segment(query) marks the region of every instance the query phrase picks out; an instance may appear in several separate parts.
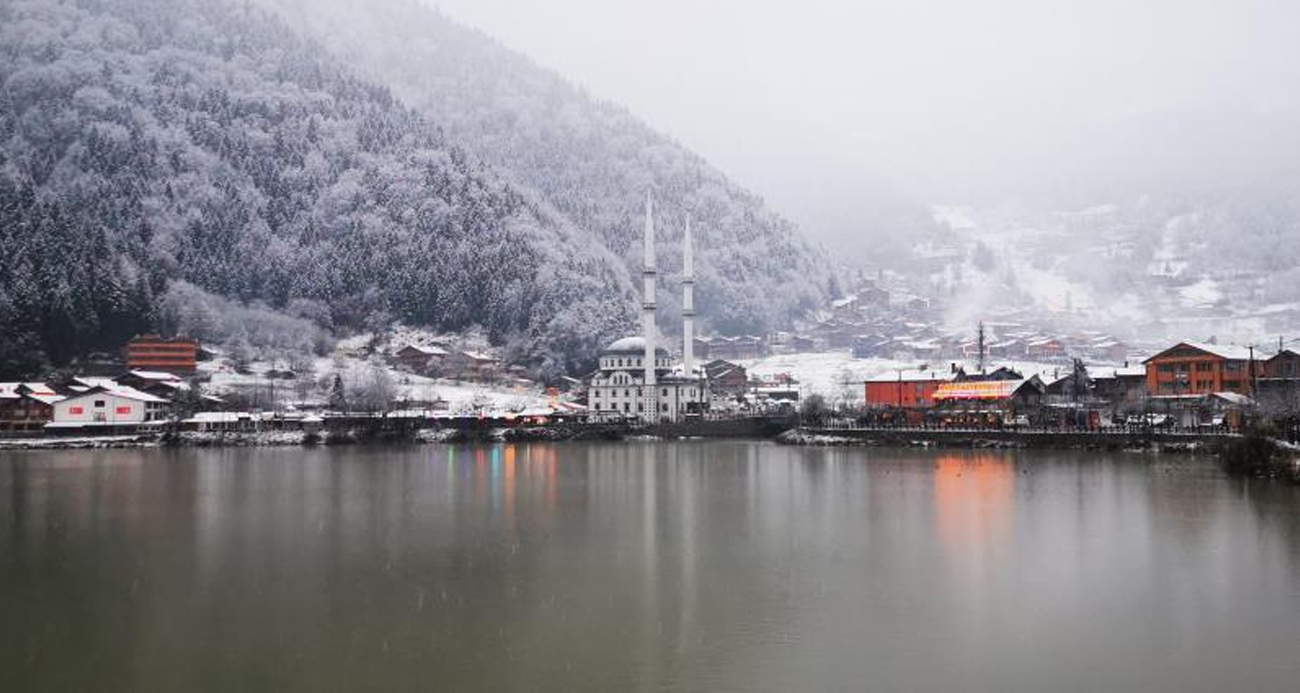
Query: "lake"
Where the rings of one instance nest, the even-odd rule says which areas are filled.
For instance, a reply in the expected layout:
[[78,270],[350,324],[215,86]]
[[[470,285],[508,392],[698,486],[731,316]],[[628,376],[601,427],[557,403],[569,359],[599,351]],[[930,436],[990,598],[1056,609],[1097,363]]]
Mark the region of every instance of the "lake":
[[757,442],[692,441],[306,449],[127,450],[0,453],[0,690],[171,691],[483,690],[488,691],[1293,691],[1300,683],[1300,492],[1279,483],[1225,479],[1210,458],[1100,453],[797,448]]

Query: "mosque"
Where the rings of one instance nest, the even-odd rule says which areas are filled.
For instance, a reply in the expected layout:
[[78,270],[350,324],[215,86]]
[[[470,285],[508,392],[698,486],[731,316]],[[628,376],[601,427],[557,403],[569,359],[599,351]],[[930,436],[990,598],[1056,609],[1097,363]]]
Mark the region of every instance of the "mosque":
[[656,344],[656,285],[657,271],[652,203],[647,196],[645,219],[642,325],[641,335],[618,339],[601,352],[598,371],[591,378],[588,390],[588,405],[591,420],[606,420],[635,418],[645,423],[674,422],[707,411],[709,399],[708,381],[693,359],[694,325],[694,269],[691,225],[688,217],[684,237],[683,306],[683,360],[675,367],[669,350]]

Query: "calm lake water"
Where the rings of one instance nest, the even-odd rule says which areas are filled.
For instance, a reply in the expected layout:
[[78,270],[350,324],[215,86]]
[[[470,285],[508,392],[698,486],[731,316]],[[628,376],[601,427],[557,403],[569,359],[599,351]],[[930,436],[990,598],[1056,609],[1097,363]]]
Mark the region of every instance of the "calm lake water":
[[1208,459],[1080,453],[966,452],[791,448],[748,442],[641,443],[370,448],[0,453],[0,691],[561,690],[616,691],[1293,691],[1300,687],[1300,492],[1278,484],[1226,480]]

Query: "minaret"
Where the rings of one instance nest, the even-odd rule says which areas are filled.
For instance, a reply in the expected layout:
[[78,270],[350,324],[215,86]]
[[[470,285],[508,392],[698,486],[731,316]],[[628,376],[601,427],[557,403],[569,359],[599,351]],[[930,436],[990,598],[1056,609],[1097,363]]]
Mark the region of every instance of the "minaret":
[[643,402],[645,407],[644,418],[647,422],[655,422],[658,418],[658,413],[655,347],[656,313],[656,279],[657,269],[651,197],[647,191],[645,214],[642,327],[645,345]]
[[684,345],[683,356],[683,369],[686,377],[694,377],[694,361],[693,350],[695,309],[693,297],[695,280],[694,273],[692,227],[691,229],[691,216],[687,215],[684,239],[683,305],[682,305]]

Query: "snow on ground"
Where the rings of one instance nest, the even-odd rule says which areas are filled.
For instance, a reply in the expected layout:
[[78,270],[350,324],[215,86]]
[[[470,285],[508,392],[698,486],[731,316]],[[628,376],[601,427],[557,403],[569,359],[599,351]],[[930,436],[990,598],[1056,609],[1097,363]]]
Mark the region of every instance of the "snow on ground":
[[451,412],[467,412],[473,410],[516,411],[528,408],[546,408],[551,402],[539,388],[475,383],[430,378],[396,370],[381,359],[365,359],[361,355],[369,341],[368,335],[340,341],[334,353],[311,361],[312,372],[290,380],[273,380],[267,377],[268,371],[288,368],[287,363],[255,361],[248,364],[247,373],[237,373],[229,360],[223,357],[200,365],[200,370],[211,377],[204,390],[211,394],[221,395],[246,390],[275,388],[279,402],[301,399],[324,402],[327,397],[329,384],[335,374],[341,376],[346,391],[356,389],[372,377],[372,369],[379,368],[386,372],[395,387],[397,400],[425,402],[445,400]]

